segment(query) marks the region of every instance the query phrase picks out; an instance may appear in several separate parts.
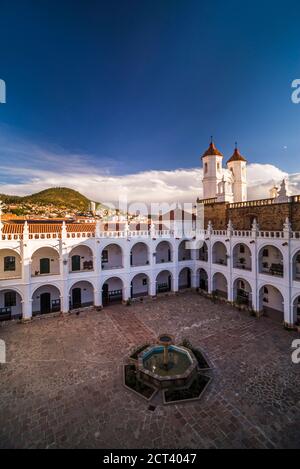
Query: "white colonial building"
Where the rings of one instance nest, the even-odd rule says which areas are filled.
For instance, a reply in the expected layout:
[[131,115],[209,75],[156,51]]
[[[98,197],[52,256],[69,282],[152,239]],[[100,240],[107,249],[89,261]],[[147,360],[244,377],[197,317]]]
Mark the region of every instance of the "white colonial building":
[[233,302],[247,305],[256,312],[264,312],[289,325],[295,325],[298,320],[297,316],[300,303],[300,233],[291,232],[288,221],[281,232],[260,232],[254,224],[251,231],[236,231],[229,225],[227,230],[215,230],[210,226],[204,231],[192,232],[188,238],[173,230],[121,231],[110,232],[98,230],[98,224],[27,224],[21,225],[7,224],[2,227],[0,255],[0,314],[3,319],[18,317],[29,319],[34,315],[60,311],[66,313],[71,310],[93,305],[99,308],[115,301],[126,301],[130,299],[149,297],[190,288],[199,289],[219,296]]
[[[299,324],[300,300],[300,233],[292,229],[288,218],[281,229],[262,231],[254,218],[249,230],[236,230],[230,221],[224,229],[216,229],[208,222],[205,231],[189,221],[187,230],[183,223],[174,224],[166,231],[153,224],[143,230],[131,230],[127,225],[114,231],[104,230],[100,223],[0,223],[0,319],[20,318],[28,320],[37,315],[59,312],[65,313],[92,305],[100,309],[111,303],[150,298],[185,289],[196,289],[239,305],[244,305],[258,315],[263,313],[291,328]],[[229,209],[267,206],[272,210],[279,204],[285,202],[282,192],[274,199],[246,202],[246,162],[237,149],[228,163],[229,173],[222,171],[222,156],[211,142],[209,150],[203,155],[204,175],[204,192],[209,201],[217,199],[228,204]],[[299,198],[292,201],[294,205],[300,202]]]

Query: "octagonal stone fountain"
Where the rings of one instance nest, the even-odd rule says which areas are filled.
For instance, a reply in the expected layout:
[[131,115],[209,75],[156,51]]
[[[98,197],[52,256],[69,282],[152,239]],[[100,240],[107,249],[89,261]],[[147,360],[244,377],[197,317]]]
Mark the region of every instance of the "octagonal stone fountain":
[[169,388],[171,386],[182,387],[187,385],[193,378],[197,372],[197,361],[193,353],[188,349],[182,346],[178,346],[174,345],[174,340],[172,336],[167,334],[160,335],[156,344],[150,346],[141,352],[138,357],[137,370],[138,378],[143,381],[154,386],[159,389]]

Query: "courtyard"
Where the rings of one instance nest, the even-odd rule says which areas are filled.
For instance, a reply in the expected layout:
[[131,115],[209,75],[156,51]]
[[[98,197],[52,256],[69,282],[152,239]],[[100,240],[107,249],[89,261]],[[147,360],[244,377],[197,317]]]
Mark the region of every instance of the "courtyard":
[[[300,366],[291,363],[291,344],[300,334],[285,331],[281,325],[267,318],[257,319],[224,303],[214,303],[193,292],[170,296],[164,296],[154,300],[134,303],[130,306],[116,305],[107,307],[101,311],[87,310],[79,314],[38,318],[26,324],[8,323],[0,325],[0,336],[7,344],[7,364],[0,366],[0,448],[280,448],[300,448]],[[175,336],[177,342],[186,339],[204,351],[213,367],[211,383],[200,401],[165,406],[156,398],[151,404],[122,386],[122,367],[133,349],[147,342],[155,340],[159,334],[167,332]]]

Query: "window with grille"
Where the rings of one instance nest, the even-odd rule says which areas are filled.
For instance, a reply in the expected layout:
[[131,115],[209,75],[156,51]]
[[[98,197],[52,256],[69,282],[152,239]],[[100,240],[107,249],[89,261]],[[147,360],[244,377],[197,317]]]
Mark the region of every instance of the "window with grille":
[[16,266],[15,257],[13,256],[6,256],[4,259],[4,271],[14,271],[16,270]]

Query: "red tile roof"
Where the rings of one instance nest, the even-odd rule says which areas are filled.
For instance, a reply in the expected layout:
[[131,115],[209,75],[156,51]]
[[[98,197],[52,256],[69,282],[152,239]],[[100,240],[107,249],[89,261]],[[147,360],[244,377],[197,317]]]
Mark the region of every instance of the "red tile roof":
[[215,155],[222,156],[223,158],[223,154],[218,150],[213,142],[211,142],[208,149],[205,152],[202,156],[202,158],[206,157],[207,156],[211,156]]
[[240,153],[238,149],[239,148],[235,148],[235,150],[233,154],[229,160],[226,162],[228,163],[236,161],[248,162],[247,161]]

